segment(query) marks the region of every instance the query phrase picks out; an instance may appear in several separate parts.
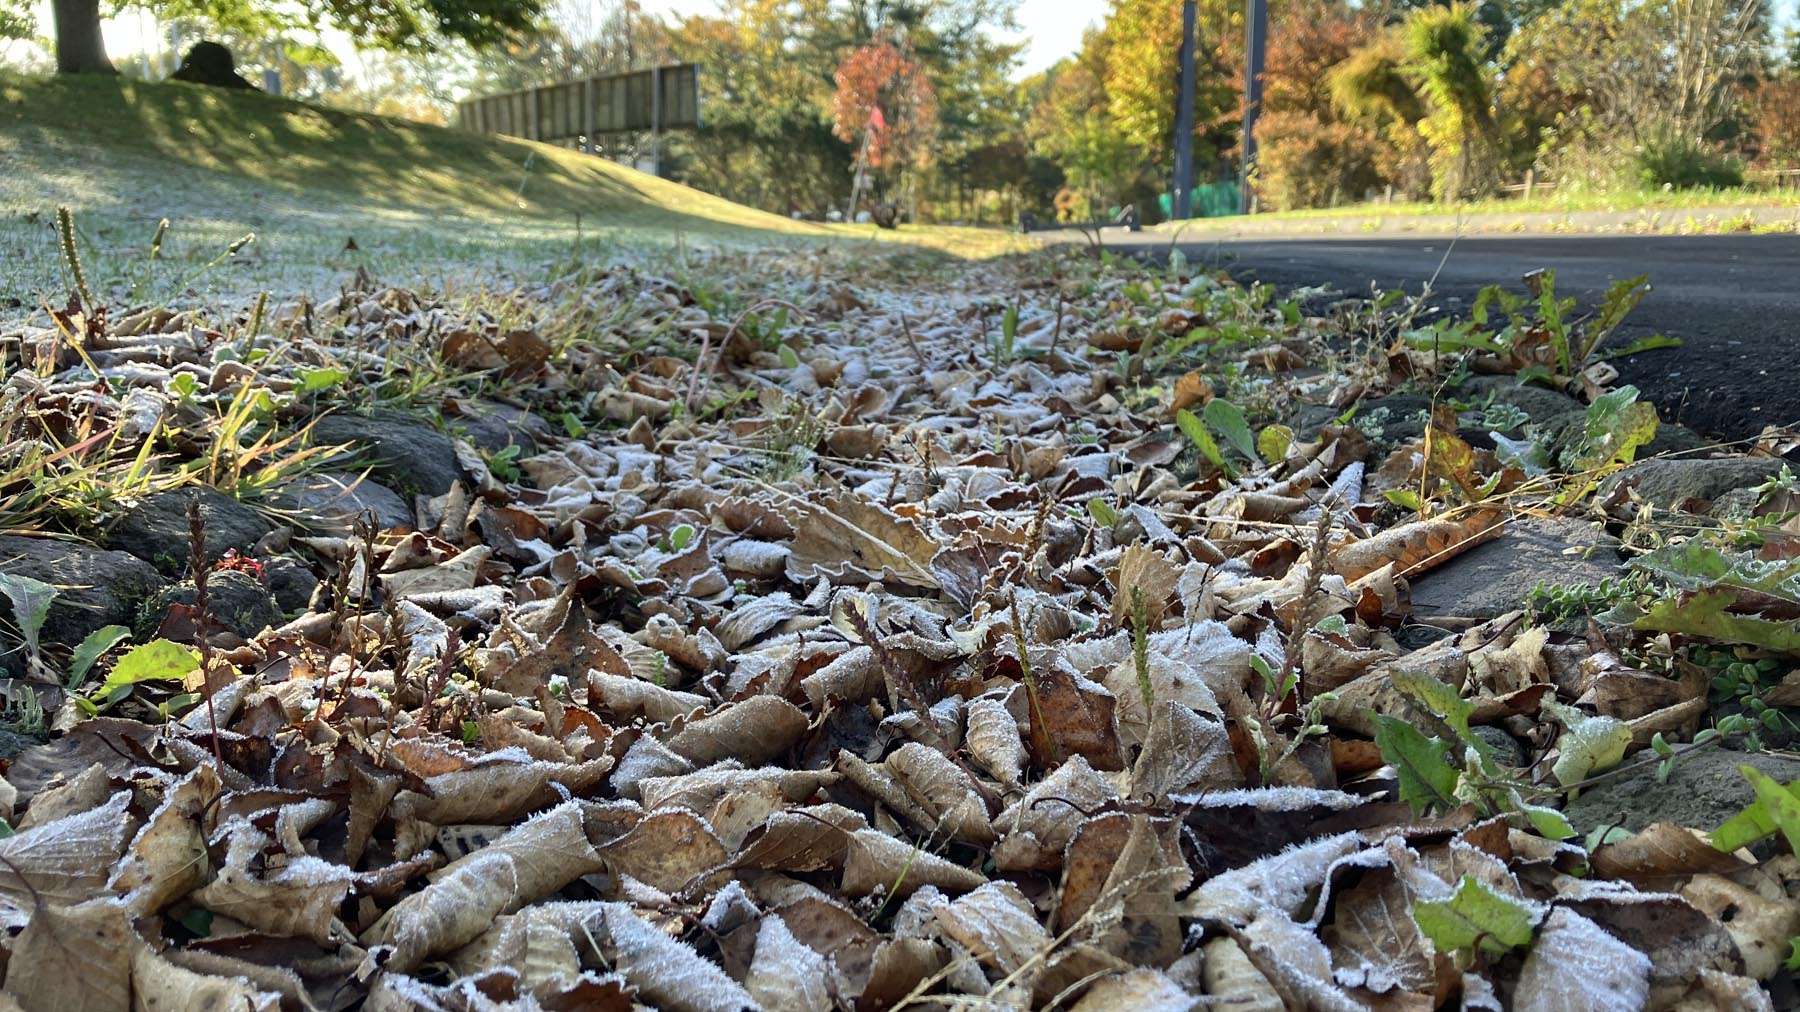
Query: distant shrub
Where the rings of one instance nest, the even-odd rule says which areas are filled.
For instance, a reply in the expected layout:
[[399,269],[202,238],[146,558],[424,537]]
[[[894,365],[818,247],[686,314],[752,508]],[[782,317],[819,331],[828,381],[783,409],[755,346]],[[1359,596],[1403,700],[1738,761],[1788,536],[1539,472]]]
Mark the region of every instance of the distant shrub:
[[1668,131],[1658,131],[1643,143],[1634,154],[1634,164],[1639,182],[1648,189],[1667,187],[1677,189],[1740,187],[1744,181],[1742,165],[1735,159],[1702,142]]

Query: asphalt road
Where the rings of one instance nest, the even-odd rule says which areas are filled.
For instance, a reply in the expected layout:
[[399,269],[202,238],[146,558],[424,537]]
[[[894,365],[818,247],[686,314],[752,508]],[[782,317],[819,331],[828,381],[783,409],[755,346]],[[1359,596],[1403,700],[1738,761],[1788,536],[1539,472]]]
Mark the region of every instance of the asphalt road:
[[[1240,278],[1274,283],[1281,288],[1327,284],[1349,295],[1367,294],[1371,285],[1417,292],[1435,273],[1434,300],[1451,313],[1470,304],[1481,287],[1497,281],[1523,293],[1522,274],[1539,267],[1555,269],[1559,294],[1578,296],[1585,311],[1613,281],[1647,273],[1654,289],[1617,332],[1616,344],[1660,332],[1682,339],[1683,346],[1614,360],[1624,382],[1635,384],[1670,419],[1712,436],[1734,439],[1753,436],[1767,424],[1800,424],[1800,237],[1789,235],[1612,236],[1464,237],[1451,248],[1449,239],[1388,236],[1335,239],[1245,240],[1181,244],[1189,260],[1221,265]],[[1168,243],[1118,232],[1107,237],[1113,247],[1163,255]]]

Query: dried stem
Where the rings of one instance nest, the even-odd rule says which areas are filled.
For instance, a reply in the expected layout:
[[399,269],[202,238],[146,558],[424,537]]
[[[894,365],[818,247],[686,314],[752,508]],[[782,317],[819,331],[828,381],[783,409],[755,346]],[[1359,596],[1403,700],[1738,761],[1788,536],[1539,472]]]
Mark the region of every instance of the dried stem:
[[190,566],[196,590],[195,603],[196,636],[201,657],[202,690],[205,696],[211,733],[212,748],[216,763],[223,769],[223,764],[214,694],[211,683],[212,657],[209,635],[209,570],[205,547],[205,523],[198,496],[189,499],[187,514],[191,544]]

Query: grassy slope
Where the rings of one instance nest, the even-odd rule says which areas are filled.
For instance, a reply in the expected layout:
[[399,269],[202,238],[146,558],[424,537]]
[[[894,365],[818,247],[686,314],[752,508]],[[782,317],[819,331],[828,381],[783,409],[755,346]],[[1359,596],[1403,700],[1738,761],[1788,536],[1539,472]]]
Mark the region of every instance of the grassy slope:
[[[543,263],[567,253],[579,234],[586,243],[784,243],[866,236],[869,230],[798,223],[567,149],[316,107],[265,95],[109,78],[0,78],[0,302],[33,303],[64,286],[51,232],[56,204],[70,204],[76,211],[91,280],[121,298],[161,300],[183,290],[221,298],[262,288],[323,290],[360,265],[389,280],[472,276]],[[966,244],[969,237],[918,229],[904,239],[942,248]],[[159,218],[173,221],[159,265],[145,257]],[[208,268],[230,243],[250,231],[258,240],[228,264]]]

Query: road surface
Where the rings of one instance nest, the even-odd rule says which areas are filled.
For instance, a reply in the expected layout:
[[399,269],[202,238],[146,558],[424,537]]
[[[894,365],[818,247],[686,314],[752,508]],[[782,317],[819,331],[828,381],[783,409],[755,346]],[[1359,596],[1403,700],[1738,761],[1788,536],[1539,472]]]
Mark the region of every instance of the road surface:
[[[1360,238],[1250,240],[1181,243],[1189,261],[1219,264],[1240,278],[1274,283],[1282,288],[1326,284],[1352,295],[1368,293],[1371,284],[1417,292],[1435,273],[1434,300],[1451,312],[1470,304],[1481,287],[1497,281],[1523,293],[1522,274],[1540,267],[1555,269],[1559,294],[1577,296],[1586,310],[1614,280],[1647,274],[1654,289],[1617,332],[1615,344],[1662,332],[1682,339],[1684,346],[1614,360],[1623,382],[1632,383],[1657,404],[1663,416],[1712,436],[1735,439],[1753,436],[1767,424],[1800,424],[1800,235],[1720,235],[1716,236],[1603,236],[1463,237],[1451,248],[1449,239],[1388,236]],[[1106,237],[1112,248],[1164,255],[1168,240],[1119,232]]]

